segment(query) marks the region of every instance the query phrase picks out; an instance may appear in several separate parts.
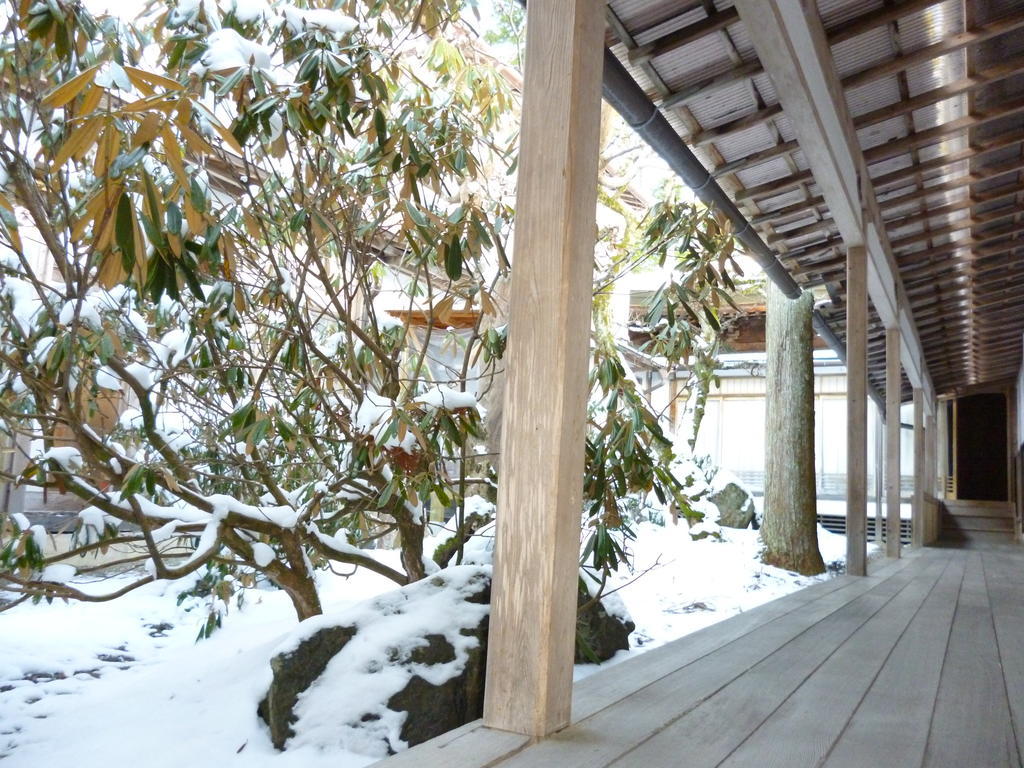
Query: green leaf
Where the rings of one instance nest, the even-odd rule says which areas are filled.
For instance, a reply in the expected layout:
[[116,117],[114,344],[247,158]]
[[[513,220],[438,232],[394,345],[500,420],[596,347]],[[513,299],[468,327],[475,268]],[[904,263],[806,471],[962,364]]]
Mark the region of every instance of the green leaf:
[[380,109],[376,109],[374,113],[374,125],[377,137],[378,146],[383,147],[386,143],[388,138],[386,120],[383,113]]
[[462,268],[463,264],[461,247],[459,239],[455,238],[450,243],[445,245],[445,266],[446,272],[449,278],[454,281],[460,279],[462,275]]
[[122,254],[122,265],[126,273],[130,273],[135,266],[136,260],[134,230],[134,213],[131,199],[128,193],[123,192],[118,202],[115,221],[115,241]]
[[182,214],[180,208],[173,202],[169,202],[167,206],[167,212],[166,221],[167,229],[171,234],[180,235],[182,231]]

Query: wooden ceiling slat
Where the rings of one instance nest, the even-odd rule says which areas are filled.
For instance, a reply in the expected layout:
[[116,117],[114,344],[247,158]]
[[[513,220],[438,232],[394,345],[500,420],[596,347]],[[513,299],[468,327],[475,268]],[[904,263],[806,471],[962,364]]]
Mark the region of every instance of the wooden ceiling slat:
[[842,85],[847,90],[853,89],[920,63],[956,52],[968,46],[977,44],[1006,33],[1024,27],[1024,12],[1010,14],[1003,18],[962,33],[948,36],[938,42],[900,56],[896,56],[884,62],[843,78]]
[[[945,0],[909,0],[884,11],[872,10],[827,31],[829,44],[834,45],[845,41],[902,17],[940,3]],[[696,98],[709,95],[714,90],[763,73],[763,67],[758,59],[749,63],[738,66],[727,72],[698,81],[668,95],[661,101],[660,106],[666,109],[681,105]]]
[[932,229],[916,234],[889,240],[894,251],[925,242],[929,242],[938,237],[944,236],[967,230],[972,230],[990,223],[1019,215],[1020,211],[1017,206],[1002,208],[981,214],[955,220],[942,227]]
[[631,63],[638,64],[649,61],[666,53],[670,52],[715,32],[739,20],[739,14],[734,6],[725,10],[714,12],[704,19],[668,33],[646,44],[631,50],[628,55]]
[[[904,99],[856,117],[853,121],[855,129],[859,130],[976,90],[1009,77],[1024,70],[1024,60],[1014,59],[959,81],[933,89],[908,99]],[[701,146],[724,139],[771,120],[782,112],[781,105],[775,104],[719,126],[702,131],[692,137],[692,145]]]
[[[933,171],[940,171],[954,164],[979,157],[987,153],[1007,148],[1024,142],[1024,131],[1015,131],[987,140],[978,142],[967,149],[952,152],[922,163],[918,166],[911,166],[871,178],[877,194],[882,194],[908,181],[913,180],[919,183],[925,179],[924,174]],[[737,200],[764,200],[787,191],[794,185],[812,180],[809,170],[793,177],[789,177],[746,189],[737,194]],[[758,224],[770,220],[777,215],[789,215],[805,203],[797,204],[773,209],[751,219],[752,223]],[[808,201],[807,205],[824,205],[824,200],[820,196]]]
[[[876,66],[847,77],[841,81],[844,88],[848,90],[896,73],[915,65],[958,50],[972,44],[984,41],[1003,33],[1024,27],[1024,12],[1009,15],[998,23],[990,24],[974,32],[955,35],[940,42],[892,59]],[[914,147],[921,146],[953,133],[957,133],[1024,109],[1024,101],[1010,112],[1002,111],[993,115],[968,116],[872,149],[863,153],[868,164],[897,155]],[[724,164],[714,169],[713,174],[716,178],[749,169],[768,161],[784,152],[791,152],[799,146],[796,140],[760,151]]]

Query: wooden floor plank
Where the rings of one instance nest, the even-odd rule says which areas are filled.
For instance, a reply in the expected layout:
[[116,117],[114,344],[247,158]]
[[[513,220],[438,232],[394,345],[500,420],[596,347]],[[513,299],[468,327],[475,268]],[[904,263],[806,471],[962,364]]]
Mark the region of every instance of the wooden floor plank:
[[951,553],[948,566],[934,589],[899,641],[825,762],[826,768],[861,768],[866,765],[887,765],[898,755],[900,764],[918,766],[923,758],[946,650],[964,570],[964,558]]
[[529,738],[519,734],[487,728],[482,725],[482,720],[477,720],[436,738],[373,764],[385,768],[428,768],[444,766],[463,768],[486,768],[499,764],[501,760],[521,750],[531,742]]
[[[617,768],[632,766],[669,766],[679,754],[679,744],[687,743],[686,764],[695,768],[719,765],[828,659],[856,633],[878,616],[888,614],[887,608],[898,600],[897,614],[921,599],[914,595],[909,601],[902,596],[918,582],[916,568],[911,568],[885,581],[881,587],[858,598],[796,637],[696,708],[612,764]],[[784,765],[806,765],[795,760]],[[693,739],[692,734],[700,734],[700,739]]]
[[845,768],[876,766],[997,767],[1020,765],[1022,727],[1014,728],[1024,717],[1024,548],[960,551],[952,549],[910,550],[903,559],[873,567],[868,578],[839,578],[786,597],[591,676],[576,686],[575,701],[577,723],[549,740],[528,746],[525,737],[486,729],[477,722],[382,762],[381,768],[673,768],[677,766],[740,765]]
[[[832,592],[858,581],[859,577],[840,576],[810,586],[752,609],[587,677],[575,686],[573,706],[573,720],[578,722],[667,675],[730,643],[735,642],[769,622],[794,611]],[[908,565],[907,558],[873,560],[868,584],[877,584]]]
[[[587,677],[575,686],[573,705],[573,720],[578,722],[617,702],[641,688],[652,683],[730,643],[736,642],[773,620],[797,610],[801,610],[803,606],[857,581],[856,577],[840,576],[808,587],[797,592],[772,601],[691,634]],[[893,559],[882,574],[872,576],[875,584],[887,576],[906,565]]]
[[720,765],[732,768],[810,766],[822,761],[841,734],[894,648],[933,591],[948,563],[940,561],[924,561],[916,564],[917,578],[868,621],[853,633]]
[[560,768],[594,768],[608,764],[632,746],[640,744],[744,674],[778,649],[805,633],[813,632],[818,625],[836,614],[861,613],[876,610],[912,579],[903,567],[885,580],[858,579],[794,612],[766,624],[755,635],[727,645],[691,664],[639,690],[627,699],[514,756],[502,764],[503,768],[534,768],[556,766]]
[[[583,720],[645,687],[710,654],[732,644],[741,642],[750,633],[769,623],[814,603],[814,615],[824,615],[864,592],[881,584],[885,579],[906,567],[908,560],[879,560],[879,565],[868,578],[840,577],[819,583],[768,603],[619,664],[583,680],[576,687],[574,702],[574,720]],[[525,738],[483,728],[482,721],[478,720],[378,763],[389,768],[436,766],[458,766],[462,768],[482,768],[503,757],[519,751],[526,743]],[[841,594],[822,603],[823,599],[836,592]]]
[[1024,755],[1024,598],[1024,570],[1021,559],[983,553],[983,563],[1004,680],[1019,755]]
[[930,768],[997,767],[1020,765],[1006,694],[980,552],[968,552],[966,556],[966,570],[949,639],[923,765]]

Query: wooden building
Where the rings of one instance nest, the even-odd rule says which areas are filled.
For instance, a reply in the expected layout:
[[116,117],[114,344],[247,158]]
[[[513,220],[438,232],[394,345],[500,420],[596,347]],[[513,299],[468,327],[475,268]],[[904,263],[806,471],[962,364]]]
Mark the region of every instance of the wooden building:
[[[484,720],[389,759],[389,768],[404,766],[819,766],[1018,766],[1024,753],[1024,557],[1020,553],[1019,379],[1024,325],[1023,240],[1024,2],[1004,0],[529,0],[507,394],[493,596]],[[790,298],[806,286],[827,285],[834,302],[815,314],[815,330],[847,363],[847,455],[848,575],[764,606],[590,677],[573,690],[572,663],[600,99],[605,97],[701,198],[726,214],[743,246]],[[915,467],[914,547],[869,565],[865,556],[867,401],[872,392],[886,403],[888,435],[898,437],[900,402],[914,402]],[[951,462],[975,489],[987,484],[999,498],[973,508],[975,522],[997,519],[1002,543],[971,549],[925,547],[940,537],[939,511]],[[961,431],[976,425],[982,412],[987,426],[967,442]],[[899,466],[888,467],[889,492],[898,492]]]

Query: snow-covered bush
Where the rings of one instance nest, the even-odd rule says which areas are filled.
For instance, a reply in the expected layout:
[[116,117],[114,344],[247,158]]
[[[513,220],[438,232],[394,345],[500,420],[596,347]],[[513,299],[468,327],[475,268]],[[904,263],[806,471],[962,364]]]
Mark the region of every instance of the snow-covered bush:
[[[79,0],[21,4],[1,17],[0,74],[6,84],[0,129],[0,439],[15,447],[23,464],[0,479],[70,492],[84,501],[71,551],[45,555],[46,532],[13,515],[0,519],[0,587],[27,597],[107,599],[147,582],[201,573],[219,601],[265,577],[289,594],[299,618],[321,613],[315,572],[336,565],[369,568],[404,585],[465,556],[467,539],[489,519],[466,510],[465,499],[497,482],[493,444],[478,454],[486,420],[479,402],[499,374],[508,326],[499,294],[507,281],[515,98],[505,80],[469,46],[457,47],[444,36],[463,0],[343,2],[341,11],[294,3],[179,0],[150,6],[136,22],[91,14]],[[583,559],[602,581],[627,558],[620,500],[640,492],[690,515],[687,493],[671,469],[671,439],[611,341],[599,300],[586,458]],[[672,276],[651,307],[649,353],[670,367],[702,353],[724,296],[733,238],[710,211],[670,195],[645,218],[605,237],[595,269],[595,294],[601,297],[625,270],[646,262],[672,266]],[[70,561],[117,543],[134,546],[122,563],[147,562],[147,574],[114,594],[86,594],[73,585]],[[456,509],[450,542],[424,553],[428,504]],[[398,539],[401,568],[384,565],[369,549]]]
[[[500,139],[512,96],[494,71],[463,56],[437,33],[462,3],[349,3],[352,15],[294,5],[179,2],[134,22],[93,16],[77,1],[22,5],[4,16],[0,74],[9,85],[0,124],[0,157],[5,182],[0,199],[0,423],[7,442],[20,446],[27,462],[12,481],[68,491],[84,501],[72,551],[44,557],[45,535],[11,518],[0,533],[0,584],[14,593],[85,598],[54,565],[118,542],[131,542],[150,571],[136,583],[181,577],[209,566],[243,586],[263,574],[290,595],[300,618],[320,613],[314,570],[332,562],[369,568],[406,584],[436,567],[423,553],[426,499],[446,505],[465,494],[464,450],[481,432],[480,394],[505,342],[487,293],[504,270],[502,255],[510,211],[488,177],[503,179],[510,160]],[[451,376],[434,366],[430,344],[447,335],[456,308],[476,317],[448,359]],[[393,532],[401,542],[401,571],[382,564],[364,548]]]

